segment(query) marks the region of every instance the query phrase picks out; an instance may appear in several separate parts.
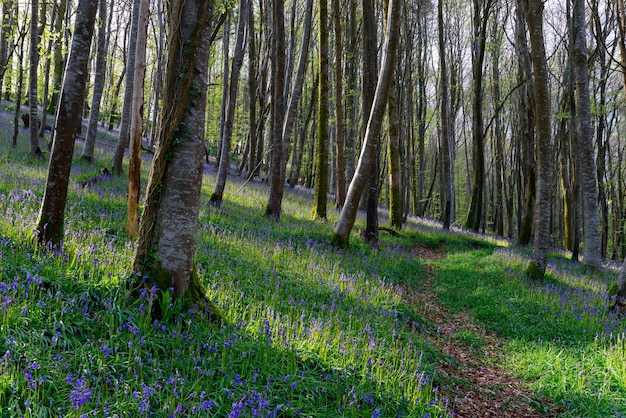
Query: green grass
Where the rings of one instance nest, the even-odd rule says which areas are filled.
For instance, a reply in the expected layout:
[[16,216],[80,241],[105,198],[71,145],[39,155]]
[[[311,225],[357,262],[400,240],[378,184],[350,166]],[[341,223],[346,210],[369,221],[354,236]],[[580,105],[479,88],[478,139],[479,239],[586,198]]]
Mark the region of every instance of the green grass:
[[[433,263],[438,268],[433,287],[439,293],[439,301],[457,311],[467,312],[488,330],[497,334],[506,345],[506,368],[516,376],[521,378],[533,392],[535,400],[548,399],[561,409],[560,416],[585,417],[626,416],[626,356],[623,318],[609,312],[610,301],[606,298],[607,288],[616,278],[615,270],[592,271],[557,254],[552,255],[546,278],[542,283],[531,282],[525,277],[524,270],[527,258],[525,251],[504,247],[496,247],[475,249],[470,237],[464,247],[456,238],[448,245],[449,256]],[[480,340],[464,332],[457,337],[469,346],[480,344]]]
[[[26,158],[27,150],[23,146],[15,150],[0,141],[0,210],[7,214],[0,219],[0,356],[0,403],[3,416],[205,416],[302,416],[309,417],[416,416],[446,416],[449,412],[433,387],[437,352],[406,324],[422,321],[396,291],[397,286],[420,280],[424,270],[411,254],[390,239],[375,250],[353,238],[352,252],[334,252],[328,243],[333,224],[309,220],[311,199],[307,190],[288,191],[281,224],[263,217],[267,188],[250,182],[243,189],[237,180],[230,181],[221,210],[202,205],[196,265],[209,294],[231,323],[227,328],[206,323],[164,301],[169,320],[157,322],[150,321],[150,291],[138,299],[130,298],[125,289],[134,246],[123,231],[125,212],[125,184],[119,178],[82,188],[77,183],[96,174],[108,161],[103,154],[94,166],[75,160],[69,191],[64,247],[51,253],[34,249],[30,239],[45,186],[46,162]],[[207,201],[215,180],[211,177],[204,179],[203,202]]]
[[[45,186],[47,162],[30,159],[23,136],[16,150],[0,139],[0,254],[0,416],[46,417],[51,416],[206,416],[399,417],[450,416],[452,412],[436,387],[452,383],[438,375],[438,364],[457,362],[441,354],[431,343],[438,325],[420,316],[403,289],[429,289],[437,293],[437,302],[453,311],[467,312],[472,321],[499,337],[505,349],[503,367],[527,386],[541,411],[544,399],[558,406],[561,416],[594,417],[626,415],[626,349],[623,319],[609,314],[605,288],[615,277],[615,271],[590,272],[554,253],[544,283],[529,282],[523,274],[528,250],[512,248],[503,240],[456,232],[444,233],[435,225],[411,222],[398,238],[382,233],[379,249],[364,244],[356,233],[364,221],[357,220],[349,251],[334,251],[328,244],[338,213],[330,209],[327,223],[310,220],[311,191],[287,188],[280,224],[262,216],[268,195],[266,186],[229,179],[222,208],[202,204],[196,261],[204,285],[231,325],[223,327],[204,322],[167,300],[161,301],[167,321],[150,321],[150,291],[137,300],[125,292],[134,246],[124,232],[126,183],[118,177],[83,188],[77,185],[110,163],[108,153],[99,149],[93,166],[75,159],[69,190],[64,247],[53,252],[35,250],[30,239]],[[450,337],[480,353],[489,343],[477,332],[461,329]],[[207,202],[215,181],[212,175],[204,179],[202,202]],[[422,248],[441,256],[423,261],[414,250]]]

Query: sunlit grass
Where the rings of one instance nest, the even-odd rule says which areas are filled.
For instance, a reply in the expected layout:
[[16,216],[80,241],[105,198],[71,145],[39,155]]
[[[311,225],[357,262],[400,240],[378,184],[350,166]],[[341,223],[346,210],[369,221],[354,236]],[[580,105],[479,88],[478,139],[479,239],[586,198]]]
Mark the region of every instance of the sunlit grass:
[[[108,161],[98,161],[94,166],[76,160],[69,187],[64,246],[51,252],[33,248],[31,237],[44,190],[46,165],[42,160],[24,161],[24,147],[13,150],[1,141],[2,155],[7,156],[0,167],[0,208],[7,216],[0,218],[0,356],[0,404],[9,416],[77,416],[99,414],[106,416],[355,416],[444,416],[449,412],[433,387],[437,354],[423,336],[412,331],[420,319],[396,290],[396,286],[420,280],[424,270],[409,252],[390,241],[375,250],[361,243],[355,235],[352,252],[335,252],[328,244],[335,211],[329,211],[331,219],[327,223],[310,221],[310,192],[300,189],[287,191],[280,224],[263,216],[268,187],[231,179],[221,209],[202,204],[196,264],[209,295],[224,313],[231,326],[221,327],[201,321],[168,300],[158,301],[169,320],[159,322],[150,320],[151,292],[146,292],[138,299],[130,298],[125,289],[134,246],[123,231],[125,212],[125,183],[118,178],[84,187],[78,183],[97,174]],[[206,176],[202,202],[207,202],[215,178]]]

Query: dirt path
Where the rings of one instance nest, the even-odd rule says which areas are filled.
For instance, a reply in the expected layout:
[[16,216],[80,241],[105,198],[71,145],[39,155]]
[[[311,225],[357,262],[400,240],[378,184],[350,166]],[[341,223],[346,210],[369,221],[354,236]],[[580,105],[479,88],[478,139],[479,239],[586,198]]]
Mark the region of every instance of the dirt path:
[[[559,410],[547,402],[541,402],[540,409],[551,412],[540,412],[532,406],[539,406],[536,400],[531,399],[531,395],[520,381],[506,372],[502,366],[504,362],[504,347],[497,336],[488,332],[474,321],[467,313],[451,312],[448,308],[437,303],[437,294],[431,290],[431,283],[437,271],[431,267],[427,279],[422,281],[423,289],[418,291],[404,287],[405,296],[416,309],[419,315],[438,326],[437,330],[429,336],[431,342],[447,358],[438,365],[438,371],[444,383],[440,390],[443,396],[450,400],[452,410],[460,417],[472,418],[477,417],[520,418],[556,416]],[[445,253],[425,248],[419,248],[415,250],[417,257],[426,261],[445,258]]]

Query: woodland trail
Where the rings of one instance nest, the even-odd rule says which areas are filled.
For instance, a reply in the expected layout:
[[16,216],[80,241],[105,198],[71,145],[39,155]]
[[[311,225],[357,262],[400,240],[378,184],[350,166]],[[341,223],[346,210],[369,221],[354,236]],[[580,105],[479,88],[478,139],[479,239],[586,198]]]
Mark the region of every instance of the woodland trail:
[[428,277],[420,279],[421,289],[415,290],[404,286],[405,297],[416,310],[419,315],[429,323],[438,325],[437,331],[427,333],[430,343],[446,357],[437,366],[438,380],[442,382],[439,388],[442,398],[450,399],[450,408],[457,416],[467,418],[532,418],[557,416],[562,410],[548,401],[535,399],[521,381],[510,374],[503,367],[505,351],[501,338],[487,331],[481,326],[466,312],[454,312],[437,302],[437,293],[432,290],[432,282],[438,272],[429,261],[445,259],[446,254],[442,251],[419,247],[414,250],[417,256],[428,268]]

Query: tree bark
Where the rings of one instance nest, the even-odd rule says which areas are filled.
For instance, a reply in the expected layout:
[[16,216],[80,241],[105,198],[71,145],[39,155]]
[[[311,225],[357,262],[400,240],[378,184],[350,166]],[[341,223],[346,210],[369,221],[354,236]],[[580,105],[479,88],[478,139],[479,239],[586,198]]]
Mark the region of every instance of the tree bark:
[[137,30],[133,77],[133,92],[131,112],[129,158],[129,176],[127,199],[127,206],[126,231],[131,238],[136,238],[138,233],[141,168],[141,149],[143,134],[143,126],[144,85],[146,66],[146,51],[150,4],[149,0],[140,0],[139,14],[137,22]]
[[328,166],[329,152],[328,148],[329,138],[328,130],[329,108],[329,60],[328,56],[329,52],[328,29],[328,13],[327,0],[319,0],[319,78],[320,76],[319,87],[318,112],[317,119],[317,141],[316,168],[316,178],[313,211],[312,216],[316,219],[321,219],[325,220],[327,216],[328,170]]
[[442,188],[445,192],[443,198],[444,205],[442,211],[443,229],[448,230],[451,224],[451,215],[453,203],[453,195],[451,145],[451,128],[449,98],[449,86],[444,35],[443,0],[438,0],[438,33],[440,64],[439,72],[440,80],[440,120],[441,126],[440,151],[442,158],[441,180],[443,184]]
[[56,114],[56,111],[62,86],[64,69],[63,44],[63,37],[67,6],[67,0],[60,0],[55,7],[55,35],[56,33],[53,55],[53,92],[47,109],[47,113],[52,114]]
[[9,61],[17,43],[10,39],[14,36],[15,30],[15,21],[17,14],[15,11],[16,8],[14,0],[9,0],[2,2],[1,8],[2,12],[2,26],[0,32],[0,95],[3,89],[4,76],[8,67]]
[[258,64],[257,59],[255,26],[254,7],[254,1],[250,1],[248,11],[248,83],[249,105],[249,142],[250,146],[248,168],[248,179],[251,179],[258,171],[256,155],[257,155],[258,138],[257,133],[257,99],[258,95],[257,76],[257,70]]
[[130,141],[130,128],[133,95],[135,59],[139,14],[140,0],[133,0],[133,5],[130,36],[128,43],[128,54],[125,75],[126,76],[119,136],[113,160],[113,172],[117,175],[123,174],[123,161],[124,153]]
[[369,175],[376,150],[376,139],[380,135],[390,87],[395,67],[395,58],[399,37],[401,0],[390,0],[385,39],[383,50],[383,58],[372,109],[365,133],[364,140],[357,168],[348,190],[345,204],[342,209],[339,219],[335,227],[331,242],[335,248],[345,248],[349,247],[350,234],[356,218],[360,197]]
[[576,81],[577,108],[580,151],[578,154],[581,176],[580,180],[583,205],[583,233],[584,237],[583,264],[598,268],[602,261],[600,223],[598,199],[598,188],[596,166],[594,155],[593,132],[591,117],[591,103],[589,91],[588,56],[587,52],[585,8],[584,0],[573,0],[574,43],[573,47],[574,59],[574,73]]
[[474,0],[473,24],[472,59],[472,128],[473,150],[473,177],[469,208],[466,226],[477,232],[480,228],[483,214],[483,201],[485,177],[485,161],[483,106],[483,67],[485,51],[486,32],[489,13],[493,4],[493,0],[482,1]]
[[38,23],[39,5],[38,0],[31,0],[31,21],[30,30],[29,85],[29,113],[31,122],[29,126],[30,150],[30,155],[37,158],[44,158],[39,145],[39,140],[38,93],[38,73],[39,51],[39,30]]
[[[362,65],[363,69],[361,131],[360,137],[363,138],[370,114],[376,90],[377,58],[378,47],[377,42],[377,34],[375,14],[375,2],[371,0],[362,0],[362,7],[363,16],[362,21],[362,34],[363,56]],[[375,151],[372,156],[372,160],[366,188],[366,193],[362,193],[361,204],[366,210],[366,225],[364,236],[366,242],[376,246],[378,239],[378,193],[380,146],[380,132],[378,137],[373,138]]]
[[165,292],[172,288],[173,298],[183,297],[183,304],[187,307],[197,307],[215,312],[215,308],[206,297],[195,268],[194,258],[199,217],[199,205],[203,171],[205,114],[208,59],[213,7],[213,0],[172,0],[167,6],[168,24],[168,56],[158,144],[151,169],[143,213],[141,217],[138,244],[134,257],[133,270],[146,279],[145,286],[156,285],[160,291]]
[[81,157],[84,161],[92,162],[96,140],[100,109],[100,105],[104,88],[106,71],[107,33],[106,25],[107,19],[107,4],[106,0],[99,0],[99,21],[97,46],[96,63],[94,78],[94,84],[87,133],[83,151]]
[[334,42],[334,102],[335,124],[336,160],[336,206],[339,208],[343,206],[346,196],[346,175],[345,152],[345,137],[343,107],[344,107],[343,92],[343,45],[341,25],[341,9],[339,0],[332,0],[333,16]]
[[287,107],[282,135],[283,158],[281,170],[281,184],[284,188],[286,177],[286,167],[293,129],[305,79],[308,61],[310,37],[311,32],[312,18],[313,0],[307,0],[306,6],[305,17],[298,67],[296,71],[296,79],[289,98],[289,102]]
[[74,34],[59,103],[55,126],[56,133],[51,152],[47,181],[44,195],[35,227],[37,242],[52,246],[56,246],[60,244],[63,238],[64,230],[64,214],[77,127],[80,122],[87,78],[87,67],[91,43],[94,30],[97,2],[90,0],[81,0],[78,5],[75,21]]
[[283,149],[282,145],[284,117],[284,112],[285,60],[284,2],[280,1],[274,1],[272,7],[273,38],[272,43],[272,85],[271,89],[272,99],[271,143],[270,156],[271,161],[270,170],[270,190],[265,215],[277,220],[280,218],[282,201],[285,184],[281,184],[282,179]]
[[243,60],[244,52],[244,44],[246,23],[248,18],[248,9],[250,1],[246,0],[241,0],[239,4],[237,32],[230,76],[229,88],[226,100],[226,112],[222,134],[221,145],[221,150],[215,188],[210,198],[210,204],[217,206],[221,206],[223,195],[230,166],[230,152],[236,106],[239,78],[240,71]]
[[530,34],[531,55],[534,77],[535,116],[537,137],[537,174],[536,185],[537,197],[535,207],[535,234],[532,255],[526,270],[529,277],[533,279],[543,279],[545,273],[550,240],[551,177],[552,173],[551,128],[551,101],[549,85],[549,77],[543,32],[543,0],[527,0],[525,13]]

